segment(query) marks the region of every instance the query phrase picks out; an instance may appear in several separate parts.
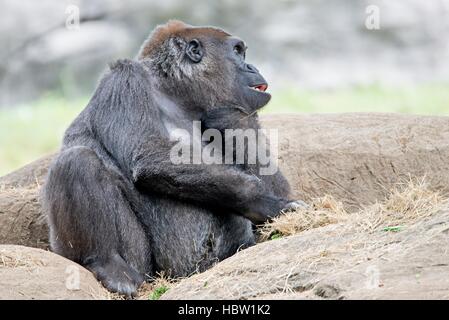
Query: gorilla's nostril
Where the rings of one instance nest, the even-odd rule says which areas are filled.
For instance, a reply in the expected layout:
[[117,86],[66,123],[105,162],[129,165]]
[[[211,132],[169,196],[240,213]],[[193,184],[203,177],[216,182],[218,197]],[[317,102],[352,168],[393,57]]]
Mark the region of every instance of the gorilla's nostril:
[[249,71],[256,73],[259,71],[253,66],[249,64],[247,64],[246,67],[248,70]]

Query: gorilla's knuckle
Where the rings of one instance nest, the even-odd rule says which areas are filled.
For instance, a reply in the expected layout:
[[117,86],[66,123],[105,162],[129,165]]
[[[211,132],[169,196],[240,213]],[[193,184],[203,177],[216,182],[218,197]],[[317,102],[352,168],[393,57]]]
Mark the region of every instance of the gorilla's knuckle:
[[290,201],[286,204],[282,210],[282,212],[290,212],[300,210],[305,210],[310,209],[310,206],[308,204],[301,200],[298,200],[294,201]]

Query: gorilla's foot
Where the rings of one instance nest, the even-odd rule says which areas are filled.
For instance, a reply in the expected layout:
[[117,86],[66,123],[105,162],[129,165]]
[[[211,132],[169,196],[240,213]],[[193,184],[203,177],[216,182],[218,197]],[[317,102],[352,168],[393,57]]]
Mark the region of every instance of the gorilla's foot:
[[90,271],[94,273],[97,278],[109,291],[118,293],[129,297],[136,296],[137,290],[144,281],[144,277],[140,274],[132,267],[118,254],[114,254],[104,262],[97,260],[90,263],[86,266]]

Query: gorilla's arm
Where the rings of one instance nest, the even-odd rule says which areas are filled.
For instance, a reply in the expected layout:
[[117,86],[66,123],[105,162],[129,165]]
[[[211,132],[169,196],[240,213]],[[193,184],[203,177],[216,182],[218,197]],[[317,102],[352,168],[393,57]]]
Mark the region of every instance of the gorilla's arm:
[[170,161],[170,153],[173,143],[164,135],[158,109],[151,94],[152,84],[147,72],[138,61],[123,60],[111,65],[111,70],[102,80],[89,105],[91,114],[90,127],[93,134],[102,142],[103,146],[115,159],[128,177],[144,192],[153,192],[167,195],[179,199],[217,207],[228,208],[247,217],[257,224],[277,215],[290,201],[268,194],[264,190],[263,183],[258,177],[244,172],[232,166],[196,164],[175,164]]
[[254,175],[248,174],[232,166],[208,164],[173,164],[170,160],[169,155],[172,144],[154,136],[150,143],[142,146],[146,152],[138,152],[139,157],[134,159],[133,177],[136,185],[142,190],[166,194],[175,198],[194,202],[218,208],[228,208],[249,218],[255,223],[259,223],[277,215],[280,211],[286,207],[289,201],[266,193],[263,181]]
[[[252,110],[248,110],[240,106],[222,106],[224,107],[215,108],[204,112],[201,119],[203,130],[210,129],[215,129],[220,130],[223,134],[226,129],[246,129],[250,128],[256,130],[260,129],[260,126],[257,113]],[[276,171],[273,175],[259,175],[259,165],[247,165],[246,172],[251,172],[259,177],[263,181],[266,192],[274,195],[278,197],[287,198],[290,193],[290,186],[280,170]],[[249,151],[246,149],[245,154]],[[245,149],[247,146],[245,143]]]

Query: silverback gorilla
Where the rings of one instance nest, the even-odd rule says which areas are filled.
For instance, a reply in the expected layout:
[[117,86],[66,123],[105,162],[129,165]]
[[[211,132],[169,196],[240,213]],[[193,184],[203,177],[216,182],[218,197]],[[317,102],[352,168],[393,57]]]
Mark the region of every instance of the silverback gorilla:
[[229,128],[259,128],[256,111],[268,103],[271,96],[265,92],[267,84],[256,68],[245,62],[246,45],[243,41],[217,28],[190,26],[178,21],[171,21],[156,28],[144,44],[136,60],[120,60],[112,64],[102,79],[89,103],[66,131],[61,151],[52,164],[42,194],[44,206],[49,218],[51,248],[55,252],[85,266],[110,290],[129,296],[133,296],[146,277],[164,269],[173,276],[186,276],[205,269],[255,242],[252,224],[261,223],[303,203],[287,200],[289,189],[288,183],[279,171],[272,175],[259,175],[258,164],[174,164],[170,159],[170,151],[175,142],[170,139],[170,133],[175,127],[192,131],[192,121],[201,121],[202,127],[222,130]]

